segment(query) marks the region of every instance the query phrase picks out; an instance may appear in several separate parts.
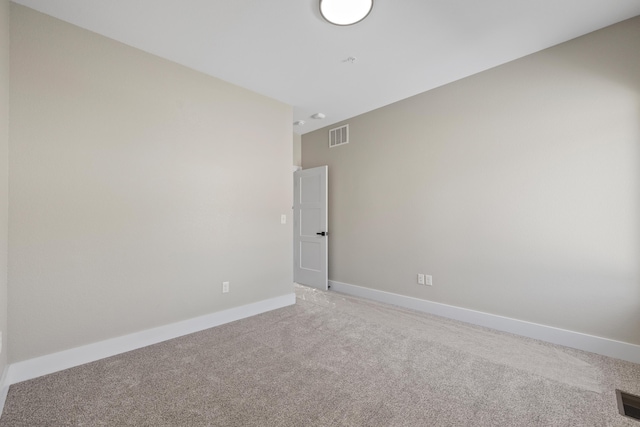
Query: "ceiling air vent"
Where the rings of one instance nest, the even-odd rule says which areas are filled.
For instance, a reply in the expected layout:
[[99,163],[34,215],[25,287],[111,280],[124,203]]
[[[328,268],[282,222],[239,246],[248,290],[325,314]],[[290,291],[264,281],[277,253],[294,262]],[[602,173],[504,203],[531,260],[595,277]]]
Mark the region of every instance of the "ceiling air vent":
[[347,124],[333,129],[329,130],[329,147],[332,148],[341,145],[349,143],[349,125]]

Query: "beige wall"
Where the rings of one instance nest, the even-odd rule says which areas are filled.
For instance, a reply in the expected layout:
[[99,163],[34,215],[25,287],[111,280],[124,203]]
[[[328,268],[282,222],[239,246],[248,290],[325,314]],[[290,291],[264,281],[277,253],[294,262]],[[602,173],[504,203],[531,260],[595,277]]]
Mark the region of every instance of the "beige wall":
[[301,154],[301,146],[302,136],[299,134],[294,133],[293,136],[293,166],[300,166],[302,165]]
[[[292,227],[280,224],[280,214],[292,214],[292,114],[291,107],[14,4],[11,9],[10,232],[9,288],[10,360],[14,362],[285,294],[292,293]],[[231,282],[231,292],[221,294],[221,281]]]
[[10,9],[9,0],[0,0],[0,330],[2,334],[0,360],[0,377],[7,363],[7,273],[8,235],[8,153],[9,131],[9,26]]
[[[329,165],[330,279],[543,324],[640,345],[640,21],[639,17],[349,120],[351,143],[329,150],[327,128],[303,135],[302,156],[304,168]],[[433,274],[434,287],[416,285],[416,273]]]

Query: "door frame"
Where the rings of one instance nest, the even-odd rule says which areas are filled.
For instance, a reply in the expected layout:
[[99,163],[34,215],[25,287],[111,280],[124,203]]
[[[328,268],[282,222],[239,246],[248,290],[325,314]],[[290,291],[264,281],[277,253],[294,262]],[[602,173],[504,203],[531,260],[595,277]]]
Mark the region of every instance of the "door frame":
[[[294,282],[328,291],[328,249],[329,245],[328,238],[328,165],[313,168],[294,171],[294,207],[293,253]],[[307,230],[307,235],[303,234],[302,212],[307,209],[311,211],[318,211],[318,216],[312,225],[313,230]],[[312,178],[308,184],[319,184],[318,192],[307,193],[314,199],[305,203],[303,196],[304,187],[302,183],[304,178]],[[317,269],[303,267],[302,263],[304,258],[303,253],[305,245],[310,249],[306,253],[312,256],[310,264],[318,265]]]

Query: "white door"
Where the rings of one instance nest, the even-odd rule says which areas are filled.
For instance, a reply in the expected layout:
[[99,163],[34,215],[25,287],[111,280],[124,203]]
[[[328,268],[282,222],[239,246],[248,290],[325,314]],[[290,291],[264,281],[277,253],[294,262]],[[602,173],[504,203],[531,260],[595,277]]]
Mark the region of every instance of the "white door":
[[327,215],[327,166],[313,168],[294,172],[294,280],[298,283],[324,290],[328,290],[328,238]]

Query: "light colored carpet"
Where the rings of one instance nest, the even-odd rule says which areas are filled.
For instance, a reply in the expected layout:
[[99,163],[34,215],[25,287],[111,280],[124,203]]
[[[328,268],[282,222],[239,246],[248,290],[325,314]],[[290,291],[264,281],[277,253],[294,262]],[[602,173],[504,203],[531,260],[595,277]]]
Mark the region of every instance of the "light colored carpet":
[[385,426],[640,426],[638,422],[618,415],[615,388],[640,395],[640,365],[625,362],[357,298],[295,286],[298,297],[296,305],[11,386],[0,426]]

